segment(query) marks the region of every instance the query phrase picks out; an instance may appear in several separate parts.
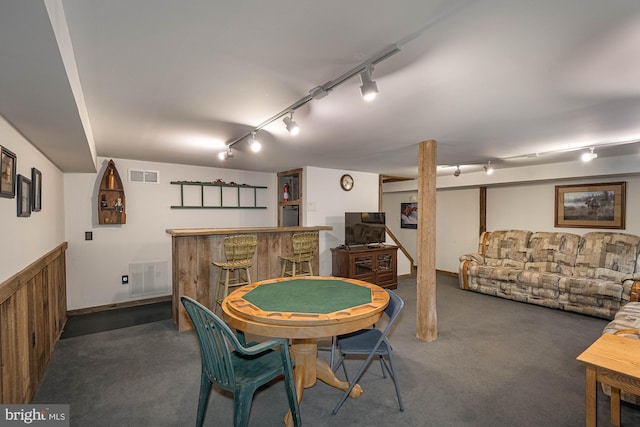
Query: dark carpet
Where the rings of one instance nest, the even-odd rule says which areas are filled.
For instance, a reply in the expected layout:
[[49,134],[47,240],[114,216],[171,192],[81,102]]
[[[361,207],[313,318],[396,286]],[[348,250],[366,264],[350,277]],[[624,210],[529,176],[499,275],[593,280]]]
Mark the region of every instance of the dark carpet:
[[[405,412],[399,412],[392,381],[382,378],[379,364],[373,364],[360,382],[365,392],[357,399],[349,399],[336,416],[330,414],[341,393],[322,383],[305,390],[301,406],[303,424],[307,426],[355,425],[360,426],[583,426],[585,422],[585,368],[574,359],[600,336],[606,320],[516,302],[460,290],[454,277],[438,275],[437,301],[438,337],[433,343],[415,339],[415,279],[401,279],[397,292],[406,302],[405,308],[391,335]],[[200,359],[197,341],[193,332],[178,333],[170,319],[113,330],[68,338],[58,342],[33,403],[70,403],[72,426],[189,426],[195,424],[200,372]],[[250,426],[280,426],[287,407],[283,381],[278,381],[256,392],[250,418]],[[212,393],[205,426],[232,426],[233,402],[228,394],[218,391]],[[640,407],[622,403],[622,426],[640,426]],[[609,425],[609,398],[598,390],[598,425]],[[358,361],[349,361],[348,370],[355,373]],[[328,359],[328,352],[321,352],[321,357]]]

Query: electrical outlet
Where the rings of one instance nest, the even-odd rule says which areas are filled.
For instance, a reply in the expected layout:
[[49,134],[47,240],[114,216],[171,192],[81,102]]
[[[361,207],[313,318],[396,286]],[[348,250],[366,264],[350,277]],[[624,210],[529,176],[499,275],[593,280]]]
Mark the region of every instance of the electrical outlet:
[[122,275],[121,279],[121,283],[124,285],[127,285],[129,283],[129,279],[128,275]]

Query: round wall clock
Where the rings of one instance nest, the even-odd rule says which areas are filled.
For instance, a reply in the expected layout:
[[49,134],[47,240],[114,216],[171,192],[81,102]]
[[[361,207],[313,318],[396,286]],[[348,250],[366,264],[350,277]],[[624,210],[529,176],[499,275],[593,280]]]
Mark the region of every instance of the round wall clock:
[[345,174],[340,178],[340,182],[341,188],[345,191],[349,191],[353,188],[354,184],[354,180],[351,175],[347,174]]

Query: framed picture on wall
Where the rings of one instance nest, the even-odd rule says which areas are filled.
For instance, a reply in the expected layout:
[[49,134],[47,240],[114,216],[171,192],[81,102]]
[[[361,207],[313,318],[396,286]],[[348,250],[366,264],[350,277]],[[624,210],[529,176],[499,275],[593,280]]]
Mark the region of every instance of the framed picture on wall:
[[0,162],[0,197],[11,198],[15,197],[16,171],[16,155],[12,152],[4,147],[1,147]]
[[41,211],[42,191],[42,174],[37,168],[32,168],[31,173],[31,205],[32,211],[36,212]]
[[401,222],[400,227],[403,228],[413,229],[417,229],[418,217],[418,210],[417,203],[401,203]]
[[555,227],[605,228],[610,229],[625,229],[625,214],[626,182],[578,185],[555,186]]
[[31,214],[31,180],[27,178],[22,175],[18,175],[17,184],[17,217],[29,217]]

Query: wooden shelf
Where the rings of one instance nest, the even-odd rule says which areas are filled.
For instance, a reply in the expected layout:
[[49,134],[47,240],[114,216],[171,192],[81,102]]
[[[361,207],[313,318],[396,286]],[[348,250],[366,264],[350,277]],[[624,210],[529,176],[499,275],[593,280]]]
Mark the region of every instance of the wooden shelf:
[[[180,185],[180,205],[173,205],[170,209],[266,209],[266,206],[257,206],[257,190],[262,189],[267,189],[267,186],[256,186],[244,184],[210,182],[190,181],[172,181],[171,185]],[[184,186],[195,186],[200,187],[200,205],[185,205],[184,198]],[[205,187],[219,187],[219,204],[215,205],[205,205]],[[237,193],[236,204],[224,205],[224,195],[223,188],[237,188]],[[241,190],[253,190],[253,205],[241,205]]]
[[107,166],[100,182],[97,200],[98,208],[98,220],[99,224],[126,224],[126,202],[123,184],[114,162],[110,160]]

